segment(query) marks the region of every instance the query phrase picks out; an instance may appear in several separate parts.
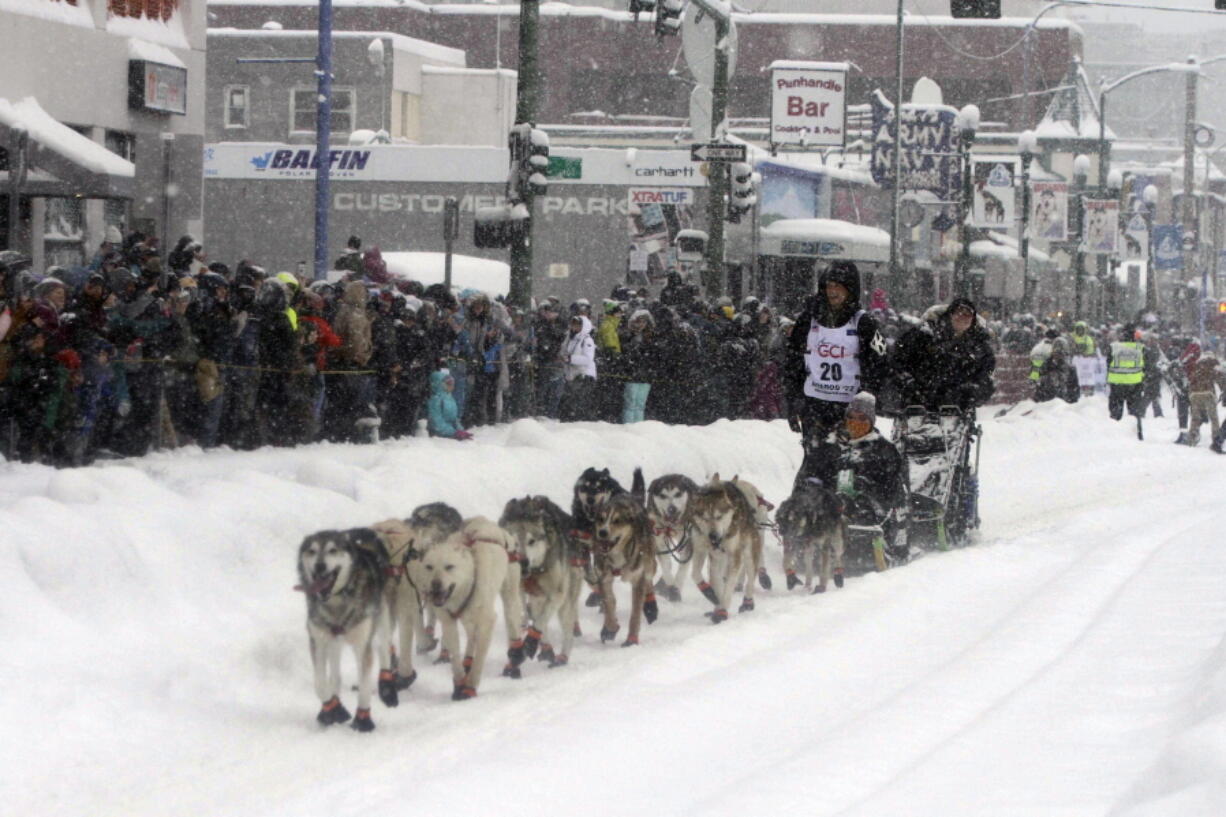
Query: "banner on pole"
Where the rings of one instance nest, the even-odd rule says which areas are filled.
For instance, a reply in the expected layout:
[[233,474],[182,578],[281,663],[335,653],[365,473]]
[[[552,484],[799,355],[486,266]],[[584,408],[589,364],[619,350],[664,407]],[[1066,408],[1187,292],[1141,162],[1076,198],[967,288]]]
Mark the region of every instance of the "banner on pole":
[[1153,229],[1153,239],[1154,243],[1153,252],[1155,269],[1164,270],[1181,270],[1183,266],[1182,249],[1182,230],[1180,225],[1156,225]]
[[1144,217],[1138,213],[1134,213],[1127,221],[1124,227],[1122,235],[1122,261],[1148,261],[1149,236]]
[[[900,161],[901,179],[898,186],[904,190],[929,190],[942,199],[951,199],[959,194],[961,186],[961,146],[960,133],[955,123],[957,110],[945,105],[907,105],[902,106],[899,136],[902,147]],[[871,95],[872,130],[871,174],[875,182],[885,188],[894,188],[894,149],[892,131],[895,106],[888,101],[879,89]]]
[[1030,227],[1032,238],[1058,242],[1067,240],[1068,192],[1068,184],[1063,182],[1037,182],[1032,184]]
[[1086,198],[1084,202],[1083,234],[1081,251],[1090,254],[1115,254],[1117,250],[1117,240],[1119,232],[1119,202],[1115,200],[1099,200]]
[[1015,217],[1015,202],[1014,179],[1017,161],[1004,159],[973,161],[973,191],[972,224],[976,227],[994,229],[1012,229]]

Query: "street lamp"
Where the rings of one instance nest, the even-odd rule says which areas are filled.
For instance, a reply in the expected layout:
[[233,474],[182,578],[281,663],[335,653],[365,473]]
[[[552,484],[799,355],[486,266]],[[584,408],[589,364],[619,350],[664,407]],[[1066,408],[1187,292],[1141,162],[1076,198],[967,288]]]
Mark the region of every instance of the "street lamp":
[[1034,286],[1029,273],[1029,236],[1028,231],[1031,206],[1030,171],[1030,164],[1038,150],[1038,140],[1033,130],[1026,129],[1019,135],[1018,146],[1021,159],[1021,175],[1023,198],[1020,238],[1020,253],[1022,261],[1023,283],[1022,312],[1029,312]]
[[1076,228],[1076,245],[1074,249],[1075,303],[1074,315],[1076,320],[1082,320],[1083,307],[1085,268],[1085,255],[1083,249],[1085,210],[1083,196],[1085,190],[1090,164],[1089,158],[1083,154],[1078,154],[1073,161],[1073,196],[1075,203],[1074,213]]
[[1142,192],[1142,207],[1141,211],[1146,224],[1148,251],[1146,277],[1146,311],[1157,315],[1158,305],[1158,298],[1156,278],[1156,272],[1154,268],[1154,252],[1153,225],[1158,197],[1158,191],[1156,185],[1148,184]]
[[970,239],[970,231],[967,225],[972,201],[972,186],[971,151],[980,117],[980,110],[975,104],[968,104],[962,108],[957,116],[956,124],[959,128],[962,171],[962,194],[959,200],[959,222],[962,240],[960,252],[955,268],[954,292],[956,297],[969,297]]
[[[1114,273],[1117,260],[1103,256],[1100,265],[1100,274],[1104,279],[1102,284],[1104,296],[1102,314],[1108,314],[1114,315],[1118,313],[1118,300],[1116,296],[1119,288]],[[1114,168],[1107,174],[1106,185],[1107,196],[1111,199],[1118,201],[1123,187],[1123,173],[1119,168]]]

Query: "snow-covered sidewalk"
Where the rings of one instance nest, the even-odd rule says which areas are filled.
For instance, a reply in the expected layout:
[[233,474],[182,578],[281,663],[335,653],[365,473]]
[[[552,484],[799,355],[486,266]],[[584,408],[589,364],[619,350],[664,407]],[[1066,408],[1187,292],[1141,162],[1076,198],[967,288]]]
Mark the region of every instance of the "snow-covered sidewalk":
[[775,591],[760,594],[758,609],[714,628],[701,615],[708,607],[691,587],[630,650],[596,644],[594,611],[580,614],[587,633],[564,670],[529,663],[520,682],[497,677],[496,659],[476,701],[452,703],[447,669],[428,665],[395,711],[375,706],[376,733],[317,729],[300,594],[293,593],[295,546],[310,530],[366,524],[441,499],[469,514],[497,517],[507,498],[540,492],[567,506],[574,478],[588,465],[608,466],[626,485],[636,464],[651,478],[666,473],[744,475],[776,502],[786,496],[801,450],[784,423],[724,422],[705,427],[516,424],[480,431],[474,443],[418,439],[373,446],[320,446],[246,453],[184,451],[73,471],[0,464],[0,623],[5,812],[17,815],[344,815],[438,811],[451,815],[959,815],[1219,815],[1226,812],[1226,525],[1226,458],[1171,445],[1173,422],[1148,421],[1148,441],[1136,443],[1131,425],[1110,423],[1103,398],[983,419],[982,530],[976,547],[929,555],[902,569],[850,580],[844,589],[816,597],[783,592],[779,548],[767,539]]

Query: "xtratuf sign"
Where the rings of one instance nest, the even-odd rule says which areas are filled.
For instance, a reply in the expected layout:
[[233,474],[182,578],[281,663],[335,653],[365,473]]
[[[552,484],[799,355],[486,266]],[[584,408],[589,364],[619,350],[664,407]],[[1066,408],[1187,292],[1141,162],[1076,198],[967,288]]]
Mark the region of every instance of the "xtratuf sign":
[[771,112],[769,141],[773,144],[792,144],[817,147],[844,147],[846,139],[846,87],[847,63],[810,62],[801,61],[776,61],[771,64]]

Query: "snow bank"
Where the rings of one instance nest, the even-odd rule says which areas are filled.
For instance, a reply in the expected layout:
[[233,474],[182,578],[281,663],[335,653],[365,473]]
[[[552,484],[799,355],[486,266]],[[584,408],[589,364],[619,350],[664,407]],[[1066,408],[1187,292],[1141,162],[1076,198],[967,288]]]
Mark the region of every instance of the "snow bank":
[[[496,296],[508,294],[510,286],[510,266],[506,262],[464,255],[452,254],[452,286],[460,290],[471,288]],[[445,282],[445,253],[421,251],[393,251],[381,253],[389,271],[394,275],[418,281],[425,285]]]

